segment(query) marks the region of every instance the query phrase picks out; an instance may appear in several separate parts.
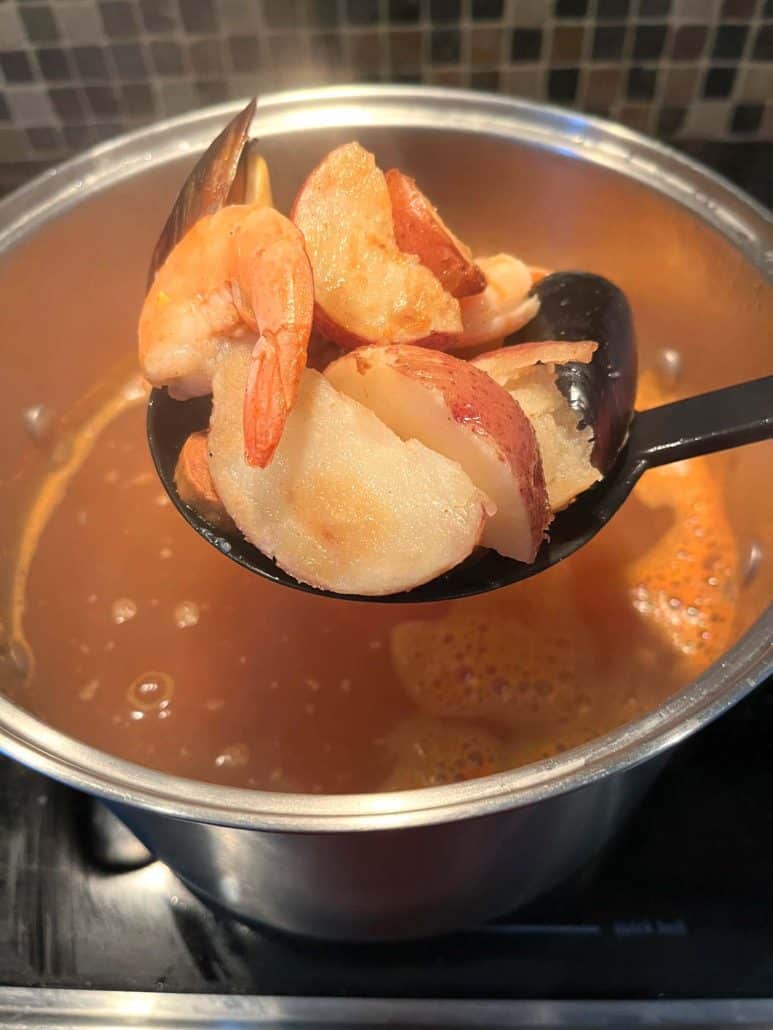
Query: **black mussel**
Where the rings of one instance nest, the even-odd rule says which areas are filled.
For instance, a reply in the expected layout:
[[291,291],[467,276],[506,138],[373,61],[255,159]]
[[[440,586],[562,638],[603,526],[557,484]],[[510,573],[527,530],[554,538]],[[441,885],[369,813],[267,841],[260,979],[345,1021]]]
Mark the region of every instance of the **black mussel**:
[[585,424],[593,427],[595,439],[592,457],[594,465],[605,475],[612,467],[626,439],[634,408],[637,379],[637,359],[634,329],[630,306],[622,290],[607,279],[591,273],[569,271],[553,273],[540,280],[531,291],[540,298],[540,310],[533,320],[506,340],[506,345],[551,340],[595,340],[600,347],[591,364],[569,363],[558,367],[557,384]]
[[256,100],[252,99],[243,110],[232,119],[197,162],[180,191],[157,242],[150,262],[148,287],[152,282],[156,272],[175,245],[200,218],[215,212],[228,203],[239,202],[248,176],[244,156],[248,141],[248,132],[255,112]]

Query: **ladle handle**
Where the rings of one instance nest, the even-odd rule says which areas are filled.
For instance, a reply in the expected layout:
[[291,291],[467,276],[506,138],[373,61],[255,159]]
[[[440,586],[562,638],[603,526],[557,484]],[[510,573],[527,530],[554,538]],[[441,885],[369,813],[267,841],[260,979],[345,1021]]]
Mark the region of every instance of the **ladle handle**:
[[631,428],[630,449],[637,460],[650,468],[767,439],[773,437],[773,375],[650,409],[636,414]]

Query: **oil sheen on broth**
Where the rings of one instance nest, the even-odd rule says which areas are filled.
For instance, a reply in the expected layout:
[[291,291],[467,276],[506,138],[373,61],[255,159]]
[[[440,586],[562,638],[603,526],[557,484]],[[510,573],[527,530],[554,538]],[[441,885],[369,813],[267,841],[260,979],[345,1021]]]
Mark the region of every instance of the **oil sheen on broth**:
[[[404,789],[475,777],[555,754],[595,737],[649,710],[715,660],[733,637],[739,574],[736,549],[711,464],[704,458],[647,473],[613,524],[570,561],[526,582],[489,595],[435,606],[356,604],[278,588],[226,560],[194,533],[170,504],[152,468],[144,433],[145,397],[138,392],[132,403],[108,418],[56,503],[51,503],[32,559],[17,623],[31,653],[9,691],[13,699],[57,728],[97,747],[146,766],[205,781],[283,791],[327,793]],[[645,406],[663,400],[644,379]]]

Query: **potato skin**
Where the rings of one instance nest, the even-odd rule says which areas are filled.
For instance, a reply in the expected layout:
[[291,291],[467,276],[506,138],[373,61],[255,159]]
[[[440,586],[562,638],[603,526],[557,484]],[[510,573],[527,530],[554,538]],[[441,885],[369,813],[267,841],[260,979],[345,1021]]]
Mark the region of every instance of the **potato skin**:
[[423,265],[429,269],[452,296],[459,298],[481,293],[485,288],[486,280],[482,271],[472,259],[471,251],[445,224],[437,211],[416,184],[415,180],[396,169],[390,169],[385,176],[392,204],[392,214],[396,241],[402,251],[418,256]]
[[395,345],[383,348],[363,348],[343,356],[328,367],[325,374],[337,388],[370,407],[404,439],[416,438],[437,452],[459,462],[476,485],[492,498],[498,510],[484,530],[482,543],[519,560],[533,562],[551,518],[539,449],[532,425],[514,399],[487,374],[470,363],[444,353],[407,345]]
[[315,329],[347,351],[361,345],[403,342],[446,349],[463,329],[459,303],[414,255],[403,253],[395,239],[391,202],[384,174],[376,165],[372,154],[354,142],[332,150],[307,177],[294,201],[291,218],[304,237],[315,280]]
[[190,434],[180,452],[175,470],[174,482],[177,492],[183,502],[193,509],[216,528],[223,530],[233,529],[234,525],[213,484],[209,469],[208,446],[208,432],[204,430]]

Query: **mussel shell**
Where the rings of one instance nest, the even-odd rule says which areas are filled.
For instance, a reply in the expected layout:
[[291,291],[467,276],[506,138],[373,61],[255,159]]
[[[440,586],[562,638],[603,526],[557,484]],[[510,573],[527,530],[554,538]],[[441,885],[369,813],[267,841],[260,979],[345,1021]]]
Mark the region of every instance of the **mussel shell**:
[[600,347],[589,364],[571,363],[557,366],[557,384],[586,425],[590,425],[594,430],[593,464],[605,475],[612,466],[626,440],[634,408],[637,379],[637,357],[634,328],[630,306],[622,290],[613,283],[599,275],[576,271],[552,273],[539,281],[531,291],[540,298],[540,310],[534,319],[505,341],[506,345],[553,340],[579,341],[594,340]]
[[252,99],[242,111],[234,117],[210,145],[194,167],[180,191],[158,240],[152,256],[149,271],[148,288],[152,282],[156,272],[176,244],[199,219],[215,212],[228,203],[239,202],[238,190],[245,178],[241,157],[248,140],[248,132],[255,111],[256,99]]

